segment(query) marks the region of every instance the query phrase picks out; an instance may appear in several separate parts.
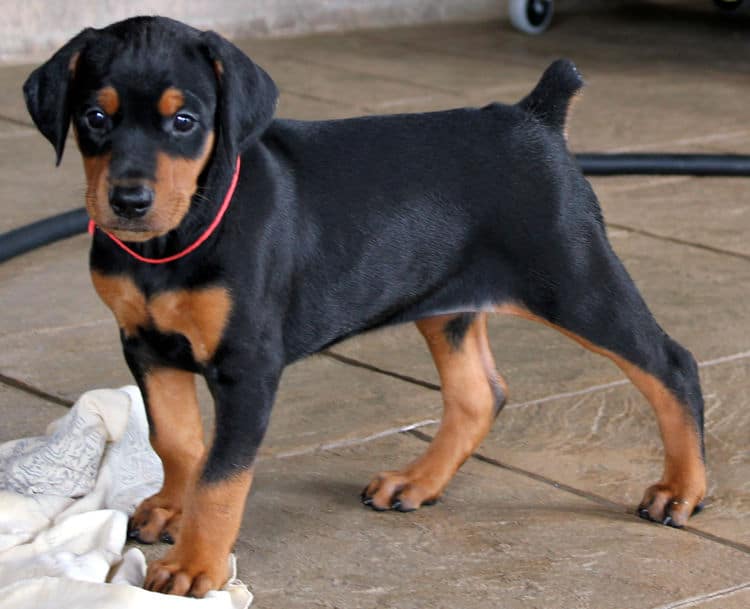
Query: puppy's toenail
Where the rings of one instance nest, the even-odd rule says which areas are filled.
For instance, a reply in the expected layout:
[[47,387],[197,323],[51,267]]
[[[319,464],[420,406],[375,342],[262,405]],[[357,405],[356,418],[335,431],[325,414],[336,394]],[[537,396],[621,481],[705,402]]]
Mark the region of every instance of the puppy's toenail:
[[416,508],[406,506],[400,501],[399,501],[392,507],[398,511],[404,513],[411,512],[416,510]]

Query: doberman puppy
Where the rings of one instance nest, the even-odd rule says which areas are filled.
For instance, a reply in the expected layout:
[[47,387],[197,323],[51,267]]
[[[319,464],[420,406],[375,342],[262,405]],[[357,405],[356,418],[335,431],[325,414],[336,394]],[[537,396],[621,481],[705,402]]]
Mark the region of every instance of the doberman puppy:
[[[175,541],[165,558],[150,563],[145,586],[151,590],[200,596],[226,581],[226,558],[238,534],[256,453],[265,433],[282,369],[288,364],[362,331],[413,320],[425,338],[440,373],[444,406],[442,426],[424,455],[401,470],[378,473],[362,492],[362,501],[376,510],[411,511],[434,501],[486,434],[507,396],[506,384],[497,373],[487,338],[486,315],[496,311],[545,323],[617,364],[654,407],[665,449],[664,477],[646,491],[639,510],[643,517],[680,527],[699,506],[706,488],[703,454],[703,404],[695,360],[659,327],[609,243],[597,199],[567,148],[564,133],[569,104],[583,82],[570,61],[553,62],[532,92],[519,103],[427,113],[306,122],[273,118],[278,91],[268,74],[224,38],[162,17],[136,17],[98,30],[85,29],[30,75],[24,89],[29,112],[60,158],[71,121],[82,156],[87,183],[86,207],[94,224],[90,263],[94,287],[118,321],[125,358],[146,400],[153,446],[165,465],[164,488],[136,508],[129,534],[144,542]],[[194,374],[204,375],[216,403],[213,444],[206,450],[194,385]]]

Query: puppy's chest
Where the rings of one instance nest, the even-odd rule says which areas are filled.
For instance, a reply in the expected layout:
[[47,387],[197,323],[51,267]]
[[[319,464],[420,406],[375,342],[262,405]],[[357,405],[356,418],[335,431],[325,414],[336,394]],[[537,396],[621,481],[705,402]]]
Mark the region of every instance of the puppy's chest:
[[94,286],[101,299],[112,311],[120,327],[127,338],[153,336],[154,332],[166,335],[181,335],[189,342],[193,357],[199,363],[205,363],[210,360],[220,343],[232,309],[232,300],[227,289],[215,286],[190,289],[165,290],[148,295],[129,277],[124,275],[105,275],[93,270],[91,274]]

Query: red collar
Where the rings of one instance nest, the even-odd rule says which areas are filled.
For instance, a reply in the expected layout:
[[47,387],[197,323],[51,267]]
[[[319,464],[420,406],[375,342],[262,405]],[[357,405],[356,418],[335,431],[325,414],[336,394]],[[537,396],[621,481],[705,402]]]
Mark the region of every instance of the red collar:
[[[230,186],[227,192],[220,208],[214,219],[204,232],[190,245],[176,254],[162,258],[148,258],[140,255],[123,243],[120,239],[108,232],[101,229],[113,242],[126,252],[139,261],[151,264],[162,264],[174,261],[187,255],[199,247],[203,242],[207,240],[219,225],[229,205],[237,185],[240,171],[240,159],[238,155],[235,169]],[[93,220],[89,220],[88,232],[93,235],[96,226]]]

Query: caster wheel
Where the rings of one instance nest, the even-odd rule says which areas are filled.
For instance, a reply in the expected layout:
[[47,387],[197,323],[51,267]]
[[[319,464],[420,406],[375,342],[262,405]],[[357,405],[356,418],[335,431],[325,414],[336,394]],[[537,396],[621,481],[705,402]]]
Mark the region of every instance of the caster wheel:
[[553,0],[508,0],[508,5],[509,17],[514,27],[523,32],[530,34],[539,34],[546,30],[550,24],[553,16]]
[[725,12],[730,12],[734,11],[738,9],[742,3],[742,0],[713,0],[716,7]]

